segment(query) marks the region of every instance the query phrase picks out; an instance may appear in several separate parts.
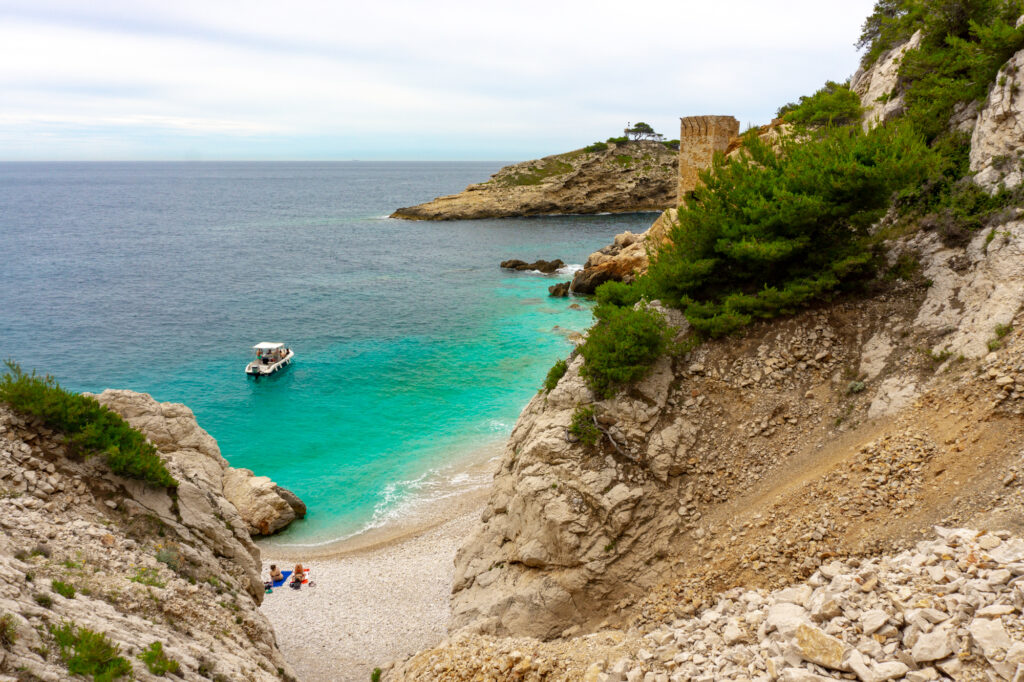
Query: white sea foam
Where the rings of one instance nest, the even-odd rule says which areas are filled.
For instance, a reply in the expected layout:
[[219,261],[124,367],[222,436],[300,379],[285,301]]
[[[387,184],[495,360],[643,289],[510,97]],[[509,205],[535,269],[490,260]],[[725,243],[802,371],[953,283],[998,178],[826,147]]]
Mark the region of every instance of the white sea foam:
[[[285,549],[314,548],[339,543],[371,531],[395,525],[410,524],[431,518],[436,512],[438,503],[489,486],[493,477],[492,466],[473,465],[469,471],[459,470],[460,464],[452,464],[431,469],[417,477],[388,483],[380,492],[370,520],[351,533],[331,537],[323,540],[295,543],[273,542],[269,543]],[[500,454],[495,454],[484,461],[492,463],[500,459]]]

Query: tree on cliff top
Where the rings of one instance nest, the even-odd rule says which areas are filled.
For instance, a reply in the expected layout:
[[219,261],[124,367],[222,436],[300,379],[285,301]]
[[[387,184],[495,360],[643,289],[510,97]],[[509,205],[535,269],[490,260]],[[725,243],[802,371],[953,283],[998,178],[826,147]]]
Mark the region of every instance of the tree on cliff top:
[[652,140],[661,140],[664,136],[655,132],[652,126],[644,122],[639,122],[631,127],[628,123],[624,132],[630,139],[635,140],[647,139]]

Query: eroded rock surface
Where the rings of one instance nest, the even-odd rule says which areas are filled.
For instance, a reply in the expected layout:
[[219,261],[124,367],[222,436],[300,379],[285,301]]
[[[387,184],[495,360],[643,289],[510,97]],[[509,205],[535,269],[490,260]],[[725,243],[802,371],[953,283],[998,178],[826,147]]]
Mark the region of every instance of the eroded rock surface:
[[897,90],[900,66],[905,52],[918,48],[922,38],[922,31],[917,31],[907,42],[892,49],[880,56],[870,68],[858,70],[851,80],[851,89],[859,95],[864,109],[862,117],[864,130],[867,130],[876,125],[884,123],[900,115],[904,109],[903,93]]
[[581,214],[664,210],[676,204],[678,162],[677,153],[656,142],[641,141],[610,145],[607,150],[596,152],[577,151],[507,166],[486,182],[472,185],[459,194],[441,197],[420,205],[399,209],[392,214],[393,218],[428,220],[449,220],[556,214]]
[[278,486],[265,476],[256,476],[248,469],[233,469],[223,457],[215,440],[199,426],[192,411],[186,406],[178,403],[159,403],[147,394],[124,390],[107,389],[96,397],[98,401],[116,412],[151,441],[167,461],[172,474],[185,482],[182,495],[192,495],[192,484],[220,494],[239,514],[243,526],[253,535],[269,535],[282,529],[294,520],[305,517],[306,507],[295,494]]
[[[178,662],[184,679],[277,680],[295,678],[278,648],[272,628],[258,608],[263,597],[259,553],[234,505],[223,496],[216,444],[196,423],[187,407],[165,404],[157,411],[143,398],[108,391],[105,400],[122,408],[132,422],[146,425],[170,471],[181,482],[176,493],[112,475],[99,457],[80,462],[67,457],[59,434],[0,406],[0,617],[11,617],[16,641],[0,646],[0,678],[56,681],[70,678],[48,627],[67,622],[107,636],[131,665],[137,680],[157,680],[136,656],[154,642],[160,642],[166,655]],[[73,596],[57,594],[57,581],[73,587]]]
[[1024,83],[1024,50],[1017,53],[1002,67],[979,115],[971,138],[970,169],[977,173],[974,181],[990,191],[994,191],[1002,184],[1008,188],[1017,187],[1024,179],[1024,171],[1021,166],[1024,143],[1024,96],[1020,93]]

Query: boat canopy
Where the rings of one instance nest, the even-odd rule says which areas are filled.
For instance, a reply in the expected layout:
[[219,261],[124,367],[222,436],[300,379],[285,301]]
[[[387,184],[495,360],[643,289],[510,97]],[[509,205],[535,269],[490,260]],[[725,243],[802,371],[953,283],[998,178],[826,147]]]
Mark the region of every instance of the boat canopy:
[[275,350],[280,349],[285,347],[285,343],[266,342],[262,342],[252,347],[255,350]]

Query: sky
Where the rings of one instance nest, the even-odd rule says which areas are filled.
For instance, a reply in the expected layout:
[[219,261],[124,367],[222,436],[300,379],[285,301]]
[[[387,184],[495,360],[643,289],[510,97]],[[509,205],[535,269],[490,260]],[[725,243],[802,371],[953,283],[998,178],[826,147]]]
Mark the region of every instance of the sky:
[[669,139],[678,137],[680,116],[729,113],[746,125],[768,123],[779,106],[818,89],[827,79],[843,81],[855,71],[859,56],[853,45],[875,0],[701,0],[515,0],[508,2],[449,0],[245,0],[0,0],[0,160],[521,160],[569,150],[622,133],[625,124],[646,121]]

